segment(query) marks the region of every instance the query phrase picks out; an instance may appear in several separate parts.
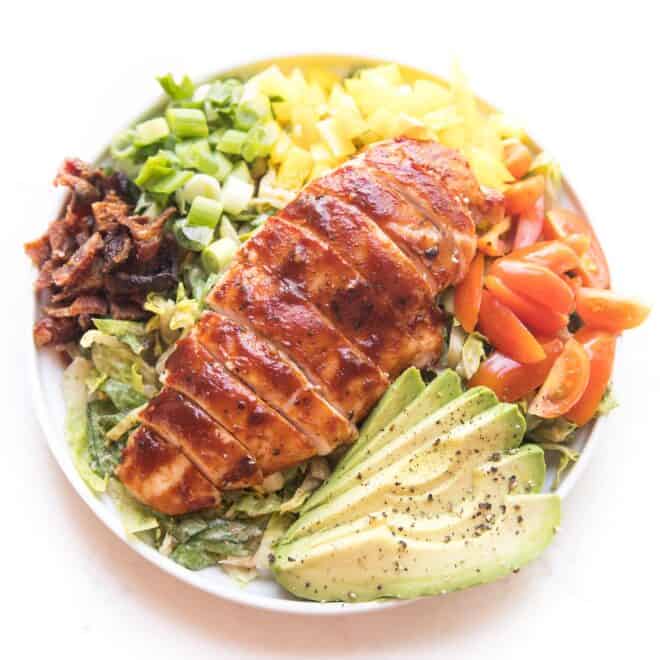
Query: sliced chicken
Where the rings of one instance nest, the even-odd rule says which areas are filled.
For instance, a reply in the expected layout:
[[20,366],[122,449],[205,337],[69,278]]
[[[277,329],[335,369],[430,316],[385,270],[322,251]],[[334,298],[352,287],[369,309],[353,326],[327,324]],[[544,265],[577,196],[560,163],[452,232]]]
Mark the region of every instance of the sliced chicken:
[[413,263],[371,219],[354,206],[316,189],[313,182],[289,205],[281,213],[285,219],[309,229],[325,241],[361,274],[375,289],[377,293],[388,300],[393,310],[393,322],[405,323],[411,336],[415,337],[417,343],[413,365],[426,366],[441,352],[442,342],[439,313],[434,301],[435,292]]
[[501,196],[481,189],[461,155],[435,143],[402,138],[374,145],[352,161],[307,186],[294,201],[267,222],[239,252],[237,258],[206,299],[213,312],[205,312],[189,335],[181,341],[166,363],[165,388],[142,413],[143,426],[130,437],[118,475],[140,500],[166,513],[190,511],[217,504],[219,496],[211,481],[225,490],[259,482],[267,475],[356,438],[356,427],[384,392],[391,379],[409,365],[428,366],[438,359],[443,345],[442,315],[436,304],[437,293],[463,279],[476,250],[475,221],[501,213]]
[[181,449],[184,454],[217,486],[227,488],[239,488],[260,483],[263,478],[261,467],[245,447],[232,435],[215,421],[203,410],[178,392],[166,386],[147,406],[140,414],[140,420],[163,438]]
[[248,324],[264,335],[298,364],[314,384],[318,385],[324,396],[350,420],[360,420],[381,396],[388,384],[387,376],[367,357],[353,345],[310,303],[302,296],[295,285],[272,276],[262,267],[237,260],[208,297],[209,306],[237,321]]
[[357,437],[357,429],[327,401],[307,379],[297,366],[282,353],[277,351],[272,345],[249,329],[213,312],[204,312],[195,327],[196,338],[223,364],[225,368],[243,381],[260,397],[274,408],[278,410],[296,426],[311,437],[320,454],[326,454],[339,445],[351,441]]
[[[180,342],[166,363],[166,384],[184,394],[202,408],[229,432],[254,458],[264,476],[282,470],[316,454],[317,450],[309,437],[291,424],[276,411],[257,397],[255,393],[221,366],[209,352],[201,345],[194,331]],[[210,480],[219,485],[215,479]]]
[[185,456],[178,447],[165,440],[152,430],[142,426],[132,433],[123,452],[117,475],[129,491],[140,501],[156,510],[169,515],[177,515],[212,507],[220,503],[220,493]]
[[289,223],[281,218],[275,218],[249,241],[240,257],[246,264],[261,264],[274,277],[292,286],[319,309],[327,319],[385,372],[394,377],[415,360],[418,347],[416,339],[408,331],[405,322],[400,322],[386,298],[378,295],[375,289],[360,274],[325,243],[301,227]]

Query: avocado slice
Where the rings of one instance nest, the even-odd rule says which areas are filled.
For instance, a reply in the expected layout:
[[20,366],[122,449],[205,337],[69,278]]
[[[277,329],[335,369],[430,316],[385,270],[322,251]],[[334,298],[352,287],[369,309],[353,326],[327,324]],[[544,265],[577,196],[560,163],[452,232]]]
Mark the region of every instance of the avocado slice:
[[[461,393],[460,379],[454,371],[446,370],[439,374],[429,385],[425,387],[418,370],[414,369],[423,385],[419,391],[417,379],[407,378],[404,382],[402,378],[412,370],[407,370],[388,390],[360,430],[360,437],[343,458],[338,467],[340,471],[354,466],[389,440],[407,430],[440,407]],[[408,399],[405,404],[395,409],[388,401],[401,401]],[[404,397],[404,387],[409,395],[414,387],[415,396]],[[381,404],[387,413],[394,412],[392,415],[380,414]],[[394,429],[387,428],[391,421],[395,425]],[[396,388],[396,392],[389,393]]]
[[525,426],[524,420],[517,406],[510,404],[496,404],[497,399],[488,388],[473,388],[390,444],[359,466],[350,486],[331,500],[301,516],[287,532],[284,538],[286,542],[314,532],[347,522],[363,515],[393,507],[418,509],[425,515],[440,505],[442,493],[454,487],[459,493],[459,499],[468,489],[472,469],[491,454],[518,446],[524,434]]
[[414,439],[411,435],[418,426],[435,424],[437,433],[452,426],[460,419],[467,419],[472,415],[497,403],[497,399],[491,391],[486,388],[476,388],[460,396],[461,392],[460,380],[454,371],[448,370],[441,374],[425,388],[422,394],[408,406],[382,431],[372,438],[348,464],[341,462],[325,484],[310,497],[301,510],[303,514],[329,501],[356,484],[374,471],[382,469],[383,461],[392,462],[414,446]]
[[500,404],[487,388],[472,388],[399,436],[391,439],[342,476],[341,488],[331,498],[300,517],[275,546],[273,572],[282,586],[301,598],[355,602],[387,597],[410,598],[447,592],[494,580],[517,569],[535,558],[550,542],[559,524],[561,500],[555,495],[539,494],[545,479],[544,451],[535,445],[519,446],[525,431],[524,419],[516,405]]
[[352,461],[352,457],[360,451],[375,435],[379,433],[393,420],[414,400],[424,391],[425,387],[420,370],[415,367],[411,367],[403,372],[389,387],[361,426],[359,437],[342,459],[340,464],[348,464]]
[[449,592],[492,581],[517,570],[537,557],[549,544],[560,522],[560,501],[557,495],[506,495],[502,504],[498,504],[489,524],[471,518],[464,533],[453,536],[447,532],[447,526],[439,523],[435,533],[432,526],[428,531],[428,540],[413,538],[387,523],[370,524],[362,519],[348,524],[336,541],[313,543],[314,535],[277,547],[274,572],[279,583],[294,595],[311,600],[360,602],[381,598],[412,598]]

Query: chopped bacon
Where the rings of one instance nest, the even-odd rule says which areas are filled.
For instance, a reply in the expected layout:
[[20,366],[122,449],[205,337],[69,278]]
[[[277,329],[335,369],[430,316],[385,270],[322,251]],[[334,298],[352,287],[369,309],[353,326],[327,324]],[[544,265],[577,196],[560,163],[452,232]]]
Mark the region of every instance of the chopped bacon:
[[77,317],[83,314],[92,315],[103,315],[107,314],[108,306],[106,299],[100,296],[88,295],[82,295],[74,300],[73,304],[63,307],[48,306],[43,310],[51,317],[58,318]]
[[31,242],[25,244],[24,248],[26,253],[30,258],[35,266],[40,267],[51,257],[51,251],[50,240],[48,234],[44,234],[43,236]]
[[45,317],[35,324],[34,337],[38,346],[53,345],[57,348],[79,337],[90,325],[92,316],[109,315],[114,319],[141,320],[148,316],[143,309],[144,300],[150,291],[165,291],[176,286],[179,254],[174,241],[163,241],[163,229],[177,209],[169,208],[156,218],[133,215],[136,189],[125,175],[117,172],[107,175],[102,170],[77,159],[66,159],[55,178],[55,184],[68,187],[71,193],[60,217],[51,222],[45,236],[25,245],[25,251],[39,270],[34,287],[43,299]]
[[60,287],[67,287],[78,283],[91,267],[94,260],[98,252],[102,249],[104,244],[100,233],[96,232],[78,249],[64,265],[53,271],[52,278],[55,284]]

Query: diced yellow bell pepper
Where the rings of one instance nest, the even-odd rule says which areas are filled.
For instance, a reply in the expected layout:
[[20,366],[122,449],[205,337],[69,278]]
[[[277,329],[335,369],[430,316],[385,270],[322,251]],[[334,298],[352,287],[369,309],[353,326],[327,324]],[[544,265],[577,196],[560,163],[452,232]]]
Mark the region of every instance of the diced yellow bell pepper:
[[353,154],[356,150],[354,145],[350,139],[342,132],[336,119],[329,118],[324,120],[317,122],[317,128],[323,140],[326,144],[335,158],[339,159]]
[[451,105],[444,108],[433,111],[428,113],[423,116],[423,120],[426,125],[434,131],[438,131],[457,126],[462,125],[462,120],[457,113],[455,107]]
[[290,85],[291,92],[290,93],[290,101],[295,104],[299,103],[303,100],[307,85],[303,72],[299,68],[295,67],[288,78]]
[[312,83],[307,83],[302,102],[309,105],[318,106],[326,102],[326,95],[322,87],[316,82],[310,82]]
[[380,107],[370,114],[367,119],[368,129],[380,137],[379,139],[393,138],[396,134],[398,126],[398,118],[396,114],[389,109],[384,107]]
[[341,82],[339,75],[330,69],[319,67],[311,67],[306,70],[306,77],[309,82],[318,84],[321,88],[327,92],[331,90],[333,86]]
[[403,82],[400,69],[397,64],[388,64],[364,69],[359,74],[361,80],[373,82],[377,84],[398,85]]
[[271,105],[273,113],[275,117],[280,124],[285,124],[291,120],[291,116],[293,104],[285,101],[286,102],[272,102]]
[[321,162],[325,161],[330,162],[333,160],[333,156],[328,147],[322,143],[318,142],[311,145],[309,149],[311,155],[315,163]]
[[309,175],[313,166],[313,160],[309,152],[297,146],[292,146],[288,151],[284,160],[281,164],[277,176],[277,182],[279,186],[292,190],[298,190],[303,186]]
[[289,100],[291,93],[291,86],[289,81],[277,65],[272,65],[262,72],[254,76],[251,80],[257,81],[260,91],[268,97],[279,97],[284,100]]
[[293,145],[292,141],[287,132],[281,131],[275,143],[274,144],[270,154],[270,159],[272,163],[277,164],[281,163],[285,158],[288,151]]
[[451,95],[448,89],[437,83],[425,80],[416,80],[413,87],[412,97],[410,101],[410,112],[416,117],[421,118],[429,113],[447,107],[451,101]]
[[291,124],[291,137],[298,145],[304,148],[308,148],[313,143],[319,140],[319,135],[316,123],[318,118],[313,105],[300,104],[293,107],[290,120]]
[[332,164],[327,161],[320,161],[315,163],[310,174],[309,179],[310,181],[320,177],[326,174],[332,170]]

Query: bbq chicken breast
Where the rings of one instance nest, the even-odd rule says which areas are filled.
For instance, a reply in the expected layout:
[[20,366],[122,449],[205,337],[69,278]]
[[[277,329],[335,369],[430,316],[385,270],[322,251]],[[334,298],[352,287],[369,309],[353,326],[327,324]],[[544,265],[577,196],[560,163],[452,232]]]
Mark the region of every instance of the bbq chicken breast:
[[164,513],[181,513],[217,505],[221,491],[259,484],[265,477],[315,455],[322,455],[357,438],[357,424],[365,417],[393,379],[408,366],[427,366],[438,360],[443,346],[442,315],[436,303],[439,292],[463,279],[476,250],[475,223],[499,202],[483,192],[464,159],[456,152],[434,142],[400,138],[375,145],[341,167],[309,184],[294,201],[273,217],[242,247],[233,263],[208,296],[209,311],[204,312],[192,331],[180,341],[167,361],[163,389],[141,413],[141,426],[131,435],[117,475],[136,498]]

